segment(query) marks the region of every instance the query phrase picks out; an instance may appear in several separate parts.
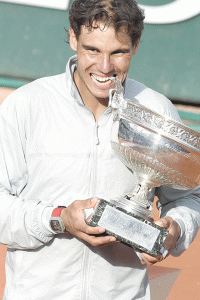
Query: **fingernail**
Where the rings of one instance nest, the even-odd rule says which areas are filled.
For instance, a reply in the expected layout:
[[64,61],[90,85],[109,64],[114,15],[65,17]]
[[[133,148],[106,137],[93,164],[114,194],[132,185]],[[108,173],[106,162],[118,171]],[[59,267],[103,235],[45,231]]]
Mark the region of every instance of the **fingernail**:
[[93,203],[97,201],[97,197],[95,197],[91,199],[92,204]]
[[116,241],[116,238],[115,237],[111,237],[110,240],[110,242]]
[[159,221],[156,223],[158,226],[163,226],[163,222]]
[[105,232],[105,229],[103,228],[99,228],[99,233],[101,233]]

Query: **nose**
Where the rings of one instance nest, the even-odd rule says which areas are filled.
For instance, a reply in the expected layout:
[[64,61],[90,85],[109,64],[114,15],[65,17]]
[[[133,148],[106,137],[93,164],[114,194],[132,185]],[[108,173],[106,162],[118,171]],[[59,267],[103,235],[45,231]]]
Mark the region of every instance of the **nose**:
[[102,54],[99,58],[98,64],[98,68],[102,73],[107,74],[111,72],[112,70],[113,72],[114,67],[109,54]]

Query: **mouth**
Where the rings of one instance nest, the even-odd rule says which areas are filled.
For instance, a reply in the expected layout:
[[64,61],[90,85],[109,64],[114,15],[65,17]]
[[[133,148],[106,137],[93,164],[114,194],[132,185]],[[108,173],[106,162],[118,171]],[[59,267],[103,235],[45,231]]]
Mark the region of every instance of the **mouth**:
[[93,81],[97,84],[101,86],[106,86],[111,84],[112,82],[111,78],[114,76],[115,78],[116,76],[117,75],[113,75],[108,77],[109,76],[105,77],[99,76],[98,75],[90,74],[91,77]]

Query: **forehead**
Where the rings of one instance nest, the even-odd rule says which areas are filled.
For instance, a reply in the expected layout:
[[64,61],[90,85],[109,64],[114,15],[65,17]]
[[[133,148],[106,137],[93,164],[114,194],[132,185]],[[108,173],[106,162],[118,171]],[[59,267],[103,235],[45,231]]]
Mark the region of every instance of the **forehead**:
[[112,26],[107,26],[103,23],[97,23],[99,24],[94,24],[94,25],[91,29],[84,25],[81,28],[79,39],[82,43],[98,44],[105,45],[111,44],[120,45],[126,47],[131,47],[132,45],[130,36],[128,34],[127,35],[123,29],[116,33],[115,28]]

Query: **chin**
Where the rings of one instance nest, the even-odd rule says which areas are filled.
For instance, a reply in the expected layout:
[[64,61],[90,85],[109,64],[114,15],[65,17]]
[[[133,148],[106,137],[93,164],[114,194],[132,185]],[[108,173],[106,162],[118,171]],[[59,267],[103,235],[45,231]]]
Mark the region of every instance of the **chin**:
[[106,88],[108,89],[104,89],[96,90],[96,92],[94,91],[93,95],[97,98],[108,98],[109,96],[109,94],[110,88]]

